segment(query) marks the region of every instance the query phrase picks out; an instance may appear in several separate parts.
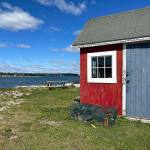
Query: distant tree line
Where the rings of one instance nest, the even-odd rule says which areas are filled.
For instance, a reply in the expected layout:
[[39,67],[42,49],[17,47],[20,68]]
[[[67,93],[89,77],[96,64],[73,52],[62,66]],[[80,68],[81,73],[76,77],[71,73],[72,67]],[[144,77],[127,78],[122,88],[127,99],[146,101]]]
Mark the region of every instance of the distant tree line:
[[7,77],[11,76],[15,77],[14,76],[20,77],[18,76],[25,76],[23,77],[30,76],[80,76],[78,74],[72,73],[8,73],[0,72],[0,76],[7,76],[5,77],[9,76]]

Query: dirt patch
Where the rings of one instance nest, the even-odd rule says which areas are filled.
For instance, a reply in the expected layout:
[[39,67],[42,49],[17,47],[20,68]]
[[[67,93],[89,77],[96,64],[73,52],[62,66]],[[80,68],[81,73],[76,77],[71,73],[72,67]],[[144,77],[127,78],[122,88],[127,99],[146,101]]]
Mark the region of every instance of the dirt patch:
[[63,122],[61,121],[55,121],[49,120],[51,121],[44,120],[40,122],[42,123],[40,124],[46,124],[50,126],[54,126],[54,127],[63,125]]
[[24,99],[19,99],[15,100],[11,100],[6,102],[0,102],[0,107],[1,105],[0,110],[0,111],[4,111],[12,107],[12,106],[19,105],[24,102]]
[[22,93],[24,92],[22,92],[17,89],[18,90],[12,91],[1,91],[0,89],[0,112],[3,111],[5,111],[10,108],[16,105],[19,105],[25,101],[25,99],[21,99],[22,96],[26,95],[27,96],[31,94],[28,92]]

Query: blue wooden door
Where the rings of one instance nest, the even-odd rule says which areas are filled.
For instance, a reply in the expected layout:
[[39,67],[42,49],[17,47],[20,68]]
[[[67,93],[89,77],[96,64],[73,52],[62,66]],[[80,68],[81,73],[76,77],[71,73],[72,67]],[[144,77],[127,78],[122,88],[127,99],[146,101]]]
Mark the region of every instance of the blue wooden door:
[[150,118],[150,43],[146,43],[148,44],[141,44],[127,45],[126,57],[127,63],[127,86],[126,90],[127,95],[126,100],[126,112],[127,116],[133,117]]

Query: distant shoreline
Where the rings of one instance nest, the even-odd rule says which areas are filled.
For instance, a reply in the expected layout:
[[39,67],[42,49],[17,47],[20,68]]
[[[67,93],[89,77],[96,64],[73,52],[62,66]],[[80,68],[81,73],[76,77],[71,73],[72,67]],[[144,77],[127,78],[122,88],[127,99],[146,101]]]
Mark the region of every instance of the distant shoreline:
[[14,77],[12,78],[21,77],[45,77],[43,76],[0,76],[0,79],[2,77],[3,78],[7,78],[12,77],[10,78]]
[[0,88],[9,88],[18,86],[22,86],[39,85],[47,85],[47,81],[65,81],[73,83],[79,83],[80,79],[80,77],[78,76],[73,75],[71,76],[64,75],[60,76],[61,75],[55,76],[57,75],[53,75],[51,76],[1,76],[0,79]]
[[79,76],[79,74],[69,73],[55,73],[57,74],[53,73],[55,74],[51,73],[50,74],[46,73],[4,73],[0,72],[0,77],[46,77],[61,76]]

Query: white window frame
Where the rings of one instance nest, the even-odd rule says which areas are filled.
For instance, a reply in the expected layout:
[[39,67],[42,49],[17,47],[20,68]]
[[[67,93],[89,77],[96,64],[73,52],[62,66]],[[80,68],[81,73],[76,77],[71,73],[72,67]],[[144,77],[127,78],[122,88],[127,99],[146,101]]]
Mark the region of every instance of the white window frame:
[[[91,53],[87,53],[87,82],[92,83],[117,83],[117,65],[116,54],[116,50],[112,50],[114,51],[97,52]],[[92,66],[92,57],[99,57],[102,56],[112,56],[112,78],[92,78],[92,70],[91,72]]]

